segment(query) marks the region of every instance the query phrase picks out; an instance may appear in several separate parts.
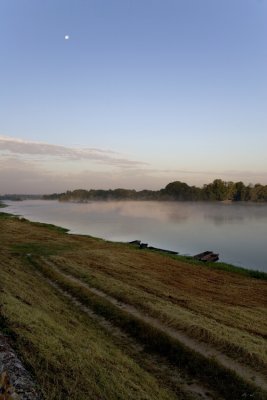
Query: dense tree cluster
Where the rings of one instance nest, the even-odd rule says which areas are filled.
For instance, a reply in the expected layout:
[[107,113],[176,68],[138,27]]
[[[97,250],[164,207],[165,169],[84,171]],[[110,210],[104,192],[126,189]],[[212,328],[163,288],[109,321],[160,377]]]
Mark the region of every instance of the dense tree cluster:
[[267,202],[267,185],[263,185],[259,184],[246,186],[243,182],[226,182],[220,179],[216,179],[211,183],[205,185],[201,188],[194,186],[190,186],[183,182],[177,181],[169,183],[165,188],[158,191],[146,190],[139,191],[119,188],[112,190],[88,190],[80,189],[59,194],[54,194],[43,197],[46,199],[58,199],[61,201],[86,202],[90,201],[109,200],[138,200],[193,201],[242,201]]

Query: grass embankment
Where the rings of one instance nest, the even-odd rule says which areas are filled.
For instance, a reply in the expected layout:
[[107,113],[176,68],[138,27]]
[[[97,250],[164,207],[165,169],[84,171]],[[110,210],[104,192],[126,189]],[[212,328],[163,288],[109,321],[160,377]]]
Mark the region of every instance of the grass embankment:
[[[257,270],[249,269],[241,267],[236,266],[231,264],[220,262],[212,263],[206,262],[205,265],[208,268],[222,270],[224,271],[236,273],[244,276],[251,277],[256,279],[267,280],[267,273]],[[189,264],[200,265],[203,263],[189,256],[182,256],[178,255],[174,258],[179,259],[183,262],[188,262]]]
[[146,346],[146,350],[158,353],[168,358],[169,360],[192,376],[197,377],[206,382],[212,387],[217,390],[226,398],[231,393],[235,399],[242,398],[243,393],[252,393],[254,398],[261,398],[260,394],[256,391],[253,385],[247,384],[236,375],[221,366],[214,359],[204,358],[172,338],[162,330],[158,329],[143,321],[131,315],[126,311],[122,311],[108,301],[91,292],[85,287],[71,280],[47,266],[43,265],[41,260],[35,261],[31,256],[31,263],[53,281],[57,282],[62,288],[72,294],[84,304],[90,307],[96,313],[103,316],[110,321]]
[[58,268],[78,278],[92,286],[100,289],[122,301],[135,306],[144,312],[159,319],[167,325],[185,332],[190,336],[212,344],[232,357],[239,359],[240,361],[261,369],[265,374],[267,363],[266,341],[267,335],[267,300],[266,295],[267,286],[265,281],[252,279],[233,273],[227,273],[215,270],[208,266],[197,263],[191,264],[149,252],[145,252],[116,244],[109,244],[99,241],[90,249],[85,248],[79,253],[68,252],[67,257],[56,256],[52,257]]
[[54,289],[30,269],[14,248],[15,240],[21,243],[25,251],[46,255],[61,252],[69,248],[70,243],[55,243],[55,230],[44,228],[40,230],[40,226],[4,216],[1,222],[1,248],[0,252],[1,298],[1,330],[10,335],[13,340],[13,345],[34,374],[47,399],[72,399],[76,400],[101,399],[164,399],[169,400],[177,398],[168,388],[162,388],[154,377],[145,371],[126,355],[98,325],[75,307],[57,294]]
[[[241,399],[244,393],[253,394],[254,398],[266,398],[250,384],[220,366],[217,361],[205,359],[158,330],[120,310],[106,300],[90,293],[82,284],[84,282],[105,292],[157,318],[165,324],[211,344],[224,353],[263,372],[267,366],[266,339],[266,300],[267,288],[266,281],[253,279],[234,273],[228,273],[146,251],[142,252],[126,245],[105,242],[94,238],[68,235],[54,227],[37,224],[2,214],[1,225],[1,283],[2,325],[13,337],[17,350],[34,372],[48,399],[98,399],[164,399],[181,398],[167,385],[141,366],[91,319],[55,291],[36,271],[40,271],[88,306],[145,345],[145,351],[161,353],[188,374],[197,378],[218,390],[225,399]],[[81,280],[81,285],[64,277],[60,270]],[[60,271],[48,267],[46,260],[55,264]]]

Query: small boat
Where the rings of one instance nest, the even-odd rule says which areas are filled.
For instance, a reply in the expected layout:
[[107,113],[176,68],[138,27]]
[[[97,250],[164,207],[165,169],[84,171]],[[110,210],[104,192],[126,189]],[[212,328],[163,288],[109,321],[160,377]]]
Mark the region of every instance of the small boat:
[[135,240],[128,242],[128,244],[140,246],[141,242],[140,240]]
[[148,246],[148,244],[146,243],[140,243],[139,248],[142,249],[149,247]]
[[199,260],[199,261],[208,262],[215,262],[219,260],[219,254],[214,253],[211,251],[207,251],[200,253],[193,256],[193,258]]

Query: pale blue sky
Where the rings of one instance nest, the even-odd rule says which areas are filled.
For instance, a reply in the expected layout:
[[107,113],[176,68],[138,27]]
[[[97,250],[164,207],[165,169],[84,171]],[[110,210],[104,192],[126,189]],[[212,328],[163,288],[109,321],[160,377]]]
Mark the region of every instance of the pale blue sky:
[[[32,0],[0,0],[0,192],[68,190],[77,187],[108,187],[161,188],[174,179],[201,185],[217,177],[227,180],[238,180],[267,183],[267,45],[267,0]],[[97,158],[94,152],[102,153],[102,159]],[[86,156],[81,154],[82,149],[86,149]],[[43,143],[49,145],[45,151]]]

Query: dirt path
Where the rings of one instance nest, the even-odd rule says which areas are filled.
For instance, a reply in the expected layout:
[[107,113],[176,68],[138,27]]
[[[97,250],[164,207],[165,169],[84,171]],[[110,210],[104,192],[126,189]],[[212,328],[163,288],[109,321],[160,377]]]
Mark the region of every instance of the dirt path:
[[120,309],[125,311],[144,322],[174,338],[184,345],[205,357],[214,359],[224,367],[233,371],[242,378],[254,385],[258,386],[261,389],[267,391],[267,381],[266,377],[249,367],[242,364],[220,352],[215,348],[205,343],[196,340],[189,337],[183,333],[164,325],[160,320],[154,318],[144,314],[134,307],[128,304],[122,302],[100,290],[90,286],[82,281],[68,274],[64,273],[51,261],[46,259],[41,260],[63,276],[84,287],[88,290],[100,297],[104,298]]
[[132,357],[146,370],[154,375],[158,379],[162,381],[175,392],[179,399],[184,400],[222,400],[219,394],[209,387],[204,385],[191,377],[185,376],[184,371],[182,375],[180,370],[172,365],[163,357],[156,355],[152,355],[144,352],[144,347],[138,343],[119,328],[115,326],[105,318],[95,313],[88,307],[84,305],[74,296],[65,290],[62,289],[57,283],[46,277],[42,273],[38,272],[39,275],[48,283],[52,286],[62,295],[67,298],[77,307],[91,318],[92,318],[110,334],[116,339],[116,341],[123,350]]

